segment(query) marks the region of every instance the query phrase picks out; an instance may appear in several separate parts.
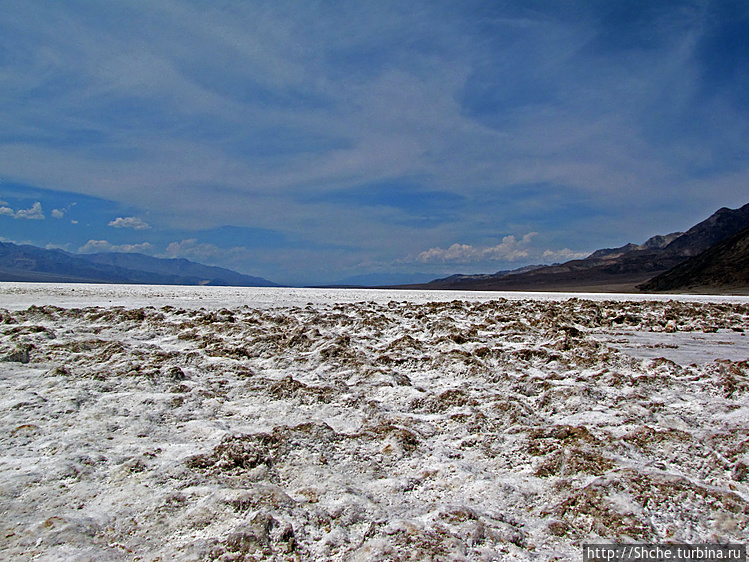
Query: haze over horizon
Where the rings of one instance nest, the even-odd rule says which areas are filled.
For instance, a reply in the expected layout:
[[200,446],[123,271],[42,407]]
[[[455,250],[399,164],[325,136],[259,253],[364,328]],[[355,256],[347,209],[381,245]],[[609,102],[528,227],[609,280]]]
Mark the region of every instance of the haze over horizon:
[[0,240],[78,252],[135,251],[159,257],[182,257],[287,284],[323,284],[370,273],[411,274],[485,273],[582,257],[596,250],[687,229],[723,206],[738,208],[749,201],[749,5],[740,1],[539,1],[283,2],[210,3],[164,0],[149,3],[76,1],[0,2]]

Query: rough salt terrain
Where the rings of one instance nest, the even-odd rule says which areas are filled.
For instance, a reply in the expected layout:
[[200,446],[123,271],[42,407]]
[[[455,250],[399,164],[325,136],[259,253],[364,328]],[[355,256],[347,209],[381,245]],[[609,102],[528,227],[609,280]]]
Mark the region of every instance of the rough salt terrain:
[[27,305],[21,285],[5,286],[0,304],[0,521],[0,556],[16,560],[415,560],[579,560],[582,542],[745,542],[749,535],[749,353],[744,330],[749,329],[749,303],[740,299],[719,301],[582,298],[506,298],[388,300],[350,291],[345,299],[323,299],[258,306],[157,300],[152,308],[134,298],[109,304],[100,291],[89,303]]

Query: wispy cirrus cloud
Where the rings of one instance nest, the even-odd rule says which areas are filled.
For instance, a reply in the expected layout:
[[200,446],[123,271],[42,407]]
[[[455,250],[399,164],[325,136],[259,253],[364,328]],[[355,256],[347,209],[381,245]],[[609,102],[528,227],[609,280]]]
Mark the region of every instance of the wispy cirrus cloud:
[[[120,205],[105,218],[121,231],[90,233],[90,239],[117,239],[116,244],[143,243],[146,233],[163,248],[173,239],[200,239],[200,231],[229,225],[280,232],[286,240],[302,241],[282,275],[305,269],[319,276],[350,263],[404,263],[403,257],[428,247],[423,264],[476,263],[545,258],[518,244],[511,252],[496,241],[501,232],[538,232],[550,252],[615,245],[688,226],[719,207],[744,205],[749,174],[749,104],[748,5],[740,0],[645,2],[452,2],[417,0],[407,3],[294,2],[209,4],[187,0],[179,3],[19,3],[0,20],[0,49],[4,53],[0,75],[0,180],[100,197]],[[555,193],[528,204],[538,185],[554,186]],[[15,216],[15,204],[0,206],[0,215]],[[151,229],[128,220],[147,215]],[[65,206],[53,203],[51,216],[58,219]],[[228,237],[217,248],[235,247]]]

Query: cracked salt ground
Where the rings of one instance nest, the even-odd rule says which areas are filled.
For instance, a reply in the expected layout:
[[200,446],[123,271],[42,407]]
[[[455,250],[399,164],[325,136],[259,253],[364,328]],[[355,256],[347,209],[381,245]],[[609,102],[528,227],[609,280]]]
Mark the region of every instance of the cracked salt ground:
[[24,560],[577,560],[581,543],[608,540],[654,542],[741,542],[749,538],[749,365],[725,358],[684,365],[667,358],[637,359],[615,348],[623,333],[683,335],[725,337],[747,327],[749,307],[745,302],[621,301],[571,298],[547,300],[305,303],[301,306],[181,308],[179,299],[166,306],[33,307],[0,312],[0,403],[0,550],[5,558]]

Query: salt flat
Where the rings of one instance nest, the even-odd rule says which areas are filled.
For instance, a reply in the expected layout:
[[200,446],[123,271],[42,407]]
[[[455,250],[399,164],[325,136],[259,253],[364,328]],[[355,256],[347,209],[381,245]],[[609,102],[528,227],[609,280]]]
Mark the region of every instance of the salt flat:
[[624,295],[505,294],[114,286],[1,284],[0,289],[0,424],[0,550],[7,559],[33,560],[579,560],[581,543],[605,540],[656,542],[745,541],[749,535],[749,372],[742,333],[749,328],[748,298],[648,297]]
[[460,300],[475,302],[484,302],[502,298],[512,300],[563,300],[578,298],[595,301],[609,300],[618,301],[659,301],[744,303],[749,302],[749,296],[681,295],[656,295],[596,293],[457,291],[439,291],[372,289],[274,288],[245,288],[241,287],[125,285],[111,284],[68,284],[0,282],[0,308],[18,310],[33,305],[47,304],[65,307],[104,306],[119,306],[132,307],[177,305],[188,308],[203,307],[210,308],[240,306],[245,305],[263,309],[281,306],[302,306],[308,304],[329,304],[371,301],[381,303],[393,300],[418,303]]

